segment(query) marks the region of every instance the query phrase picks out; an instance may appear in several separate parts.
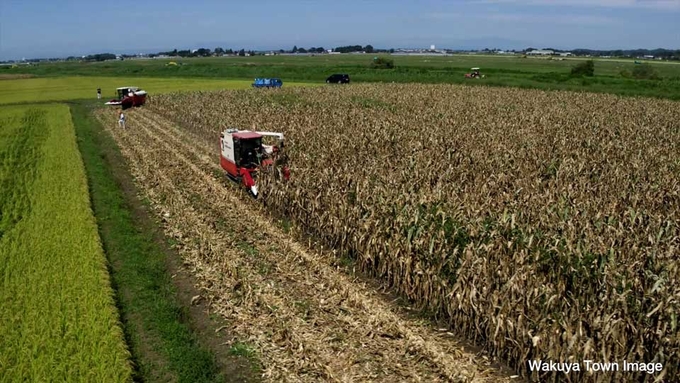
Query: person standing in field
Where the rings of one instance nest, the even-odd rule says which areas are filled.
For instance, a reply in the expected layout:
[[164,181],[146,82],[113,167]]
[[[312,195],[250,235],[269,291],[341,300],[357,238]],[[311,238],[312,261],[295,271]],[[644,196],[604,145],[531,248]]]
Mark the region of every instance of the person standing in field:
[[118,119],[119,127],[125,128],[125,116],[123,112],[124,111],[120,111],[119,116],[119,121]]
[[101,99],[101,89],[99,88],[97,88],[97,98],[100,99]]

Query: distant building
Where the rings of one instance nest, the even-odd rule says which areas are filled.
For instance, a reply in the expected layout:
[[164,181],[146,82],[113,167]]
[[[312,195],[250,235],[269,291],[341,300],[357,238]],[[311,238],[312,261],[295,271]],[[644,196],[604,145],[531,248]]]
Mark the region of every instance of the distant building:
[[645,55],[644,58],[647,59],[654,59],[654,56],[652,55]]
[[550,50],[535,50],[525,53],[528,55],[553,55],[554,53],[554,51]]
[[561,51],[560,56],[565,57],[571,56],[573,54],[570,52],[562,52]]
[[435,50],[435,45],[430,45],[430,50],[433,51]]

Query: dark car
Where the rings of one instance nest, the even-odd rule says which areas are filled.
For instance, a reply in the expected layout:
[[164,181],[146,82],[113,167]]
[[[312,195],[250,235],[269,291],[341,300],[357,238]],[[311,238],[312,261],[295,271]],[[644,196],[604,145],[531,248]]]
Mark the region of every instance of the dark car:
[[326,83],[350,84],[350,79],[348,74],[333,74],[326,79]]

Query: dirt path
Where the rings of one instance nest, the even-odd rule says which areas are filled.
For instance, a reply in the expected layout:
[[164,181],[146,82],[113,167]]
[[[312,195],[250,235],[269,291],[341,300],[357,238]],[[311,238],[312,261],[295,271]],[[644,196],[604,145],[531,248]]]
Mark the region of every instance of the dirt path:
[[266,381],[333,382],[384,382],[407,381],[438,382],[479,381],[498,382],[511,380],[490,366],[485,359],[464,350],[451,333],[433,329],[427,323],[405,318],[375,289],[334,268],[332,256],[312,251],[293,240],[266,217],[260,206],[223,179],[215,176],[219,171],[217,148],[195,139],[172,124],[147,110],[134,110],[129,113],[128,129],[118,129],[113,116],[109,112],[98,116],[117,142],[135,178],[161,219],[167,234],[177,239],[179,251],[201,282],[202,296],[210,302],[211,310],[222,314],[233,327],[232,333],[239,334],[242,347],[254,349],[263,366],[263,375]]

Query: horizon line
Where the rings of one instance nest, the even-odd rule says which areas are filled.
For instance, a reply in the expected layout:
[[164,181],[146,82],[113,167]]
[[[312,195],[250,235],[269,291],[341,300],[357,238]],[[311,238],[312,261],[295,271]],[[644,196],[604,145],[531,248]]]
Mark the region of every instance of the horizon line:
[[[469,51],[474,52],[487,50],[492,51],[498,50],[503,51],[525,51],[529,49],[565,51],[577,51],[581,50],[586,51],[634,51],[638,50],[649,51],[657,50],[676,51],[680,51],[680,48],[664,48],[660,47],[654,48],[615,48],[611,49],[597,48],[576,48],[566,49],[545,47],[547,48],[536,48],[530,45],[529,47],[520,49],[516,48],[487,48],[450,48],[446,47],[442,48],[436,48],[435,51]],[[73,57],[83,57],[101,54],[130,55],[132,56],[137,55],[159,54],[164,52],[181,51],[192,51],[200,49],[209,49],[212,53],[215,50],[201,46],[198,48],[174,48],[170,50],[144,49],[140,49],[133,53],[113,53],[120,50],[112,50],[108,52],[104,52],[76,55],[65,55],[46,57],[39,57],[8,59],[0,60],[0,62],[37,60],[62,59]],[[238,49],[218,47],[216,48],[229,49],[236,52],[242,50],[256,52],[278,52],[282,50],[287,53],[292,49],[277,48],[261,49],[245,48]],[[428,51],[432,49],[425,47],[400,47],[380,48],[367,44],[362,47],[370,45],[376,50],[386,51],[391,50],[424,50]],[[324,49],[325,52],[336,49],[341,47],[356,46],[361,44],[355,44],[353,45],[341,45],[328,49]],[[323,48],[322,46],[305,48],[301,46],[297,49]]]

